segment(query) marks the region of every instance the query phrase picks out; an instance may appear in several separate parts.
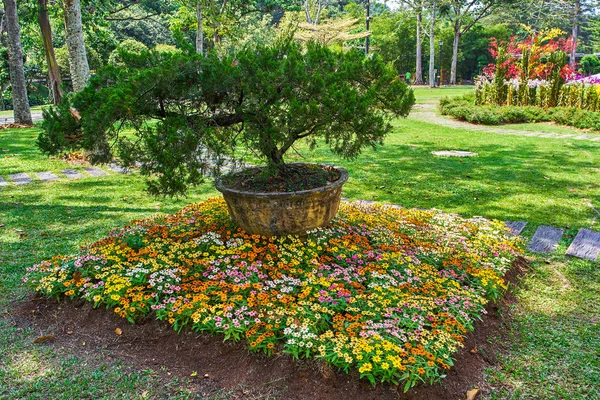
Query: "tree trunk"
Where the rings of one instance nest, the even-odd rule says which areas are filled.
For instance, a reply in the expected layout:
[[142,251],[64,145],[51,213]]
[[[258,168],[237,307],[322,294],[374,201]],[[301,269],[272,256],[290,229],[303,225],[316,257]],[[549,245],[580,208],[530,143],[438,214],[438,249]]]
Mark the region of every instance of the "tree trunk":
[[576,62],[576,53],[578,38],[579,19],[579,15],[581,11],[581,7],[580,0],[576,0],[574,6],[573,16],[572,21],[573,24],[572,29],[572,40],[573,42],[570,57],[570,65],[574,65]]
[[52,32],[47,7],[47,0],[38,0],[38,22],[40,27],[45,54],[48,67],[49,86],[52,97],[53,104],[57,104],[61,102],[62,98],[62,92],[61,88],[62,82],[58,65],[55,56],[52,40]]
[[197,18],[197,23],[196,46],[196,53],[200,54],[204,54],[204,48],[203,44],[204,40],[203,29],[203,13],[201,1],[199,0],[197,6],[196,14]]
[[431,88],[435,87],[435,71],[434,67],[435,59],[435,35],[434,28],[435,30],[436,11],[436,7],[435,2],[432,6],[432,10],[430,30],[429,34],[430,44],[429,70],[429,84]]
[[22,124],[32,124],[32,120],[27,93],[26,82],[24,74],[23,55],[21,43],[16,0],[3,0],[5,11],[8,39],[9,67],[11,87],[12,87],[12,100],[14,111],[14,122]]
[[455,21],[454,30],[453,51],[451,69],[450,85],[456,85],[457,81],[457,72],[458,50],[459,42],[461,34],[461,25],[458,19]]
[[74,92],[79,92],[86,86],[90,76],[90,72],[85,48],[82,24],[80,0],[65,0],[64,18],[65,20],[65,31],[70,67],[71,78]]
[[423,81],[422,68],[422,10],[417,10],[417,21],[416,54],[416,59],[415,84],[417,85],[421,85],[425,82]]

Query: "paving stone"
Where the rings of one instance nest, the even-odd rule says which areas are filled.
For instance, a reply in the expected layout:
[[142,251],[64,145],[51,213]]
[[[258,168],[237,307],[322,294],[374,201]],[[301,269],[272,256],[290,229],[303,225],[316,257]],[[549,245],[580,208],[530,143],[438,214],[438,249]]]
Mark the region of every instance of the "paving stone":
[[73,169],[66,169],[62,171],[61,172],[69,179],[79,179],[83,177],[83,175],[79,172]]
[[430,153],[432,154],[441,157],[472,157],[477,156],[477,153],[465,151],[449,150],[445,150],[441,151],[434,151]]
[[46,172],[40,172],[36,173],[40,180],[45,181],[43,182],[59,180],[61,179],[53,173],[49,171],[44,171]]
[[597,136],[590,140],[596,141],[600,141],[600,136],[596,135],[594,136]]
[[16,184],[21,185],[27,184],[32,182],[31,178],[28,174],[24,173],[20,173],[16,174],[12,174],[8,177],[13,180]]
[[575,238],[567,250],[566,254],[583,259],[593,261],[597,261],[600,254],[600,232],[598,232],[586,229],[580,229]]
[[578,135],[572,134],[564,134],[556,137],[557,138],[572,138]]
[[0,186],[6,186],[8,184],[0,175]]
[[116,172],[120,174],[125,174],[129,172],[129,170],[128,169],[118,165],[114,163],[110,163],[112,164],[109,164],[109,168],[115,172]]
[[83,169],[92,176],[96,177],[109,175],[108,174],[106,171],[105,171],[97,167],[92,167],[87,167]]
[[548,226],[540,226],[535,233],[528,247],[529,251],[537,253],[550,253],[554,251],[557,245],[563,234],[563,230]]
[[515,236],[518,236],[523,230],[527,224],[527,222],[521,221],[505,221],[506,226],[510,229],[510,233]]
[[589,139],[593,137],[593,135],[590,135],[587,134],[583,135],[577,136],[572,139],[576,140],[585,140]]

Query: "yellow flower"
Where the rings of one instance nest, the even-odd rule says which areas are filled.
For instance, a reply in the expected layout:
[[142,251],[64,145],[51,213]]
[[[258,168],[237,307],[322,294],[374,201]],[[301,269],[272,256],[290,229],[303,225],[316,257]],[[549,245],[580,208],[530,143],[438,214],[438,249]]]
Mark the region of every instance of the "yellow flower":
[[363,363],[359,369],[359,372],[362,373],[367,372],[372,370],[372,365],[369,363]]

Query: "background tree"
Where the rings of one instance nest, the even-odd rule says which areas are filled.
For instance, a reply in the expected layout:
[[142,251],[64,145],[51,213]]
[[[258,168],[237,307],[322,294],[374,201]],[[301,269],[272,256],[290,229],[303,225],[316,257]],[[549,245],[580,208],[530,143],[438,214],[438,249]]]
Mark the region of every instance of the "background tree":
[[438,16],[439,8],[440,4],[439,0],[428,0],[427,4],[427,8],[429,16],[428,21],[428,33],[430,46],[429,57],[429,86],[433,88],[436,86],[435,59],[435,28]]
[[20,29],[18,17],[16,0],[3,0],[4,8],[3,14],[5,14],[6,26],[8,37],[7,39],[10,74],[10,79],[12,91],[12,99],[15,123],[28,124],[32,124],[32,119],[28,100],[23,61],[23,54],[20,36]]
[[49,87],[51,94],[53,104],[57,104],[61,102],[62,98],[62,80],[54,49],[52,35],[52,30],[47,5],[47,0],[38,0],[38,19],[46,60],[48,71]]
[[454,35],[453,40],[450,84],[455,85],[457,81],[457,69],[458,63],[459,43],[462,36],[467,32],[479,21],[490,14],[504,1],[500,0],[451,0],[448,4],[449,8],[447,14],[448,18],[452,25]]
[[403,5],[411,10],[415,13],[416,21],[416,54],[415,58],[416,62],[414,83],[419,85],[424,83],[423,78],[422,54],[423,22],[423,13],[424,13],[427,0],[399,0]]
[[80,0],[64,0],[64,10],[65,32],[67,47],[69,55],[69,60],[73,90],[77,92],[81,91],[86,85],[90,76],[90,70],[87,58],[83,32]]

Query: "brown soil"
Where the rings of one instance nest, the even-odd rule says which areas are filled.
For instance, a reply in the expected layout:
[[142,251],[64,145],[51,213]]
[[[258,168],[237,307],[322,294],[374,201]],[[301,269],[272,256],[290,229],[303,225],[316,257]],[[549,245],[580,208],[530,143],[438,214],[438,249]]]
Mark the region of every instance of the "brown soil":
[[[116,359],[125,360],[133,369],[144,370],[152,369],[165,383],[176,377],[192,380],[186,388],[202,395],[214,394],[221,390],[226,391],[231,399],[254,399],[258,398],[350,400],[357,399],[406,399],[449,400],[464,399],[467,391],[475,387],[479,387],[484,395],[492,389],[484,377],[485,369],[497,363],[496,354],[501,350],[496,343],[489,343],[487,339],[501,337],[504,329],[498,309],[515,301],[509,291],[503,299],[487,307],[488,315],[475,325],[475,330],[467,337],[464,347],[456,355],[455,365],[441,383],[429,386],[422,385],[403,393],[402,388],[382,384],[374,388],[354,374],[349,375],[334,370],[316,361],[296,360],[285,354],[268,356],[248,352],[242,343],[223,342],[222,338],[188,331],[177,334],[166,324],[149,318],[133,326],[107,309],[95,309],[82,300],[57,302],[48,298],[33,297],[14,305],[8,316],[18,328],[31,328],[46,335],[38,345],[53,346],[62,353],[85,358],[91,353],[105,352],[107,362]],[[527,267],[527,261],[519,258],[507,277],[513,286]],[[196,370],[197,376],[189,377]]]
[[223,184],[228,188],[248,191],[253,192],[265,192],[269,193],[286,192],[290,192],[314,189],[320,187],[326,186],[327,182],[333,182],[339,179],[340,175],[338,171],[331,167],[324,167],[313,164],[285,164],[277,175],[271,176],[267,175],[265,169],[260,167],[246,169],[223,178]]

